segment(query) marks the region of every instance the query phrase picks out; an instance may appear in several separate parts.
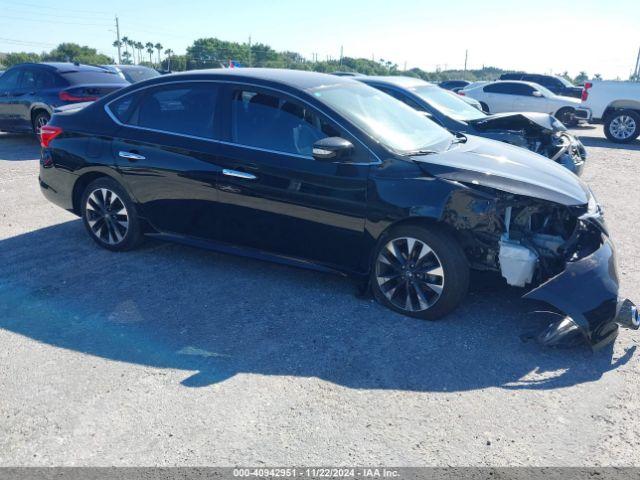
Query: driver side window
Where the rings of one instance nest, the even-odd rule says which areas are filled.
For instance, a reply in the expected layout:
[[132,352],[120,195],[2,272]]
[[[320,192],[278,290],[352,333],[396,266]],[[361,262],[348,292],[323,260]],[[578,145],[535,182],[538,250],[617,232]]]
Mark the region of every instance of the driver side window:
[[326,137],[340,136],[339,130],[315,113],[310,107],[302,103],[276,95],[250,90],[239,89],[234,92],[232,99],[232,116],[231,135],[234,143],[251,147],[262,148],[279,152],[302,155],[311,157],[314,143]]

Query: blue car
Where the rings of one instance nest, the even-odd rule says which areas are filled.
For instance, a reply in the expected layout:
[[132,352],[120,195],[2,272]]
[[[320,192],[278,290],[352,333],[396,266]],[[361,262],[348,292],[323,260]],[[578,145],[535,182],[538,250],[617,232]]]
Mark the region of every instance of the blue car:
[[96,67],[71,63],[27,63],[14,66],[6,71],[0,78],[0,131],[10,132],[37,133],[50,119],[54,109],[70,104],[93,101],[111,92],[127,86],[128,82],[115,73]]

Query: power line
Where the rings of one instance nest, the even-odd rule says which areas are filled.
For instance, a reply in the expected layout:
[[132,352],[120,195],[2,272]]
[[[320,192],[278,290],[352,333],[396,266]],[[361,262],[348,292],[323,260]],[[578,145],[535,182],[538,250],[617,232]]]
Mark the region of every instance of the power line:
[[[63,25],[86,26],[97,27],[95,26],[104,27],[111,27],[111,24],[92,24],[81,22],[62,22],[56,21],[55,24],[57,25],[61,24]],[[4,19],[9,19],[25,21],[29,22],[42,23],[46,23],[50,25],[53,22],[46,20],[42,20],[27,18],[19,17],[7,16],[3,14],[2,17]]]
[[[10,4],[11,6],[15,5],[38,8],[38,10],[45,9],[60,11],[67,10],[56,6],[50,6],[39,4],[34,4],[25,2],[21,2],[13,0],[0,0]],[[111,12],[91,10],[69,9],[68,11],[83,13],[103,15],[112,15]]]

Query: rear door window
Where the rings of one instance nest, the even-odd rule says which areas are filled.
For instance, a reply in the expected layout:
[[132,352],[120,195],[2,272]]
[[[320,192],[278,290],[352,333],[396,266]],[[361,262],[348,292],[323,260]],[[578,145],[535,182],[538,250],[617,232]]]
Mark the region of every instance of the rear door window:
[[204,138],[213,138],[216,130],[215,122],[219,89],[216,84],[204,83],[182,84],[151,88],[124,97],[110,104],[109,108],[112,113],[120,122],[128,125],[171,133],[184,134]]
[[35,91],[55,87],[55,77],[51,73],[41,69],[29,68],[25,69],[20,81],[20,88],[29,91]]
[[511,82],[502,82],[488,85],[484,87],[483,91],[487,93],[492,93],[514,95],[519,95],[523,93],[518,93],[522,90],[519,87],[524,85]]
[[239,89],[232,94],[232,114],[231,137],[233,142],[245,146],[261,148],[278,152],[308,156],[312,155],[313,144],[317,141],[327,137],[340,136],[339,130],[322,118],[308,106],[293,100],[268,93]]

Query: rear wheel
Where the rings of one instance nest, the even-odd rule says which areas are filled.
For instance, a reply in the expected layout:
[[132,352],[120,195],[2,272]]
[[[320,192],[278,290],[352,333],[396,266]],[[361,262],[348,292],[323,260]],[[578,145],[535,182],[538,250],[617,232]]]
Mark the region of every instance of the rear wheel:
[[371,284],[375,298],[384,305],[402,314],[426,320],[435,320],[453,311],[462,301],[467,293],[469,281],[469,268],[464,252],[455,238],[444,230],[436,226],[401,226],[394,229],[379,242],[371,272]]
[[121,251],[133,249],[139,244],[142,238],[142,229],[133,203],[123,188],[114,180],[110,178],[100,178],[87,185],[81,200],[82,216],[85,227],[93,240],[102,247],[114,251]]
[[38,135],[42,127],[46,125],[49,121],[51,117],[49,113],[45,111],[39,111],[34,115],[32,120],[34,133]]
[[563,107],[556,112],[555,117],[557,119],[565,125],[565,126],[570,127],[578,125],[578,121],[575,115],[575,110],[570,107]]
[[604,126],[604,132],[608,140],[617,143],[628,143],[634,141],[640,134],[640,116],[637,111],[629,110],[622,110],[609,114],[606,118]]

